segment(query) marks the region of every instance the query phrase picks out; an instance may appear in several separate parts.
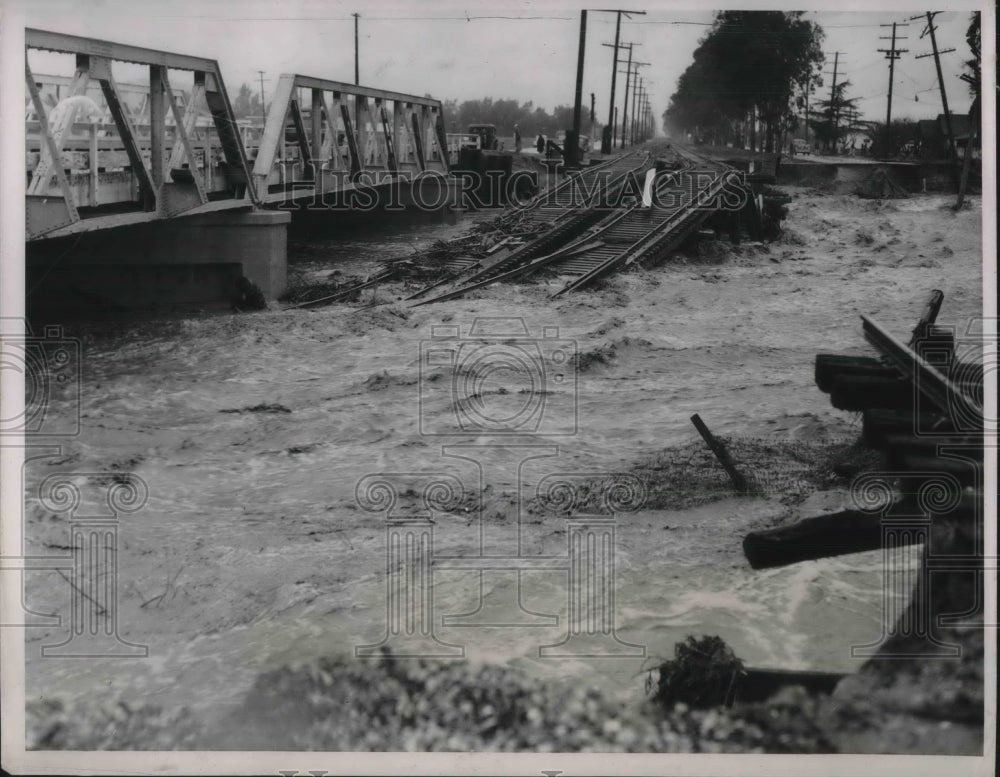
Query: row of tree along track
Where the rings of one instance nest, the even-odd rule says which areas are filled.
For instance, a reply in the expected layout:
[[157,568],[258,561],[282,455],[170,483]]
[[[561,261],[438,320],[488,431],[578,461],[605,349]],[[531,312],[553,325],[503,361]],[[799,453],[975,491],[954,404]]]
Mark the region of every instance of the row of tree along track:
[[[673,146],[621,155],[607,162],[569,175],[564,181],[504,215],[499,221],[501,227],[529,220],[544,226],[535,236],[486,266],[479,262],[457,268],[409,297],[420,305],[452,299],[494,283],[524,279],[540,270],[576,276],[552,297],[585,287],[605,275],[645,262],[655,261],[676,248],[713,214],[722,211],[738,212],[753,202],[735,170]],[[436,289],[436,296],[423,298]]]

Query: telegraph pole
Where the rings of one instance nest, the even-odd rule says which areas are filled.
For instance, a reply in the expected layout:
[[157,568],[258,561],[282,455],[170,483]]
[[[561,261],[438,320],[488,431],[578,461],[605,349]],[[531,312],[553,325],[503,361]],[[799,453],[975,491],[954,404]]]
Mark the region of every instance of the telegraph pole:
[[[624,148],[626,140],[626,136],[628,128],[628,119],[629,77],[632,76],[631,85],[632,83],[631,91],[634,97],[636,90],[636,78],[638,78],[638,68],[650,65],[646,62],[633,61],[630,53],[629,68],[626,72],[627,77],[623,108],[622,125],[622,147]],[[635,102],[633,99],[632,110],[633,116],[635,113]]]
[[355,85],[359,85],[359,47],[358,24],[360,14],[356,12],[351,15],[354,17],[354,47],[355,81]]
[[610,9],[600,9],[596,12],[614,13],[617,15],[612,74],[610,102],[609,107],[609,123],[611,127],[610,143],[606,149],[602,140],[602,153],[610,153],[615,144],[615,96],[617,69],[619,63],[618,54],[620,35],[621,18],[623,14],[628,17],[632,15],[645,15],[645,11]]
[[266,111],[264,95],[264,70],[259,70],[261,100],[262,118],[262,129],[266,121]]
[[641,127],[636,120],[638,116],[636,109],[637,101],[641,107],[644,97],[644,80],[639,76],[639,87],[633,95],[633,125],[631,129],[632,143],[641,142],[638,136],[641,131]]
[[584,61],[585,57],[586,37],[587,11],[581,9],[578,56],[573,117],[573,126],[565,141],[565,145],[563,150],[564,162],[569,169],[579,167],[580,160],[579,143],[581,120]]
[[[939,51],[937,46],[935,34],[936,29],[933,23],[934,18],[939,12],[926,12],[927,26],[920,36],[922,38],[929,33],[932,46],[932,54],[917,55],[916,59],[926,58],[933,55],[935,63],[937,76],[945,119],[946,130],[948,137],[950,154],[952,163],[952,172],[953,182],[957,189],[959,182],[959,168],[957,150],[947,98],[940,62],[940,54],[953,52],[957,49],[951,48]],[[912,21],[921,17],[912,17]]]
[[595,93],[591,92],[590,95],[590,140],[592,149],[595,141],[594,135],[595,129]]
[[[906,23],[898,24],[894,22],[892,25],[891,45],[890,49],[878,49],[879,52],[885,53],[889,63],[889,81],[887,107],[886,130],[886,139],[885,158],[888,158],[891,147],[891,116],[892,98],[894,74],[894,63],[902,54],[909,51],[906,49],[896,49],[897,33],[897,26],[907,26]],[[890,36],[880,36],[880,39],[890,39]],[[888,27],[888,24],[883,24],[882,27]],[[904,36],[898,39],[906,39]]]
[[836,93],[839,58],[840,52],[834,52],[835,58],[831,89],[830,108],[832,144],[832,151],[836,153],[837,138],[839,129],[839,111],[837,107]]
[[[640,45],[636,44],[628,43],[629,53],[626,76],[626,84],[623,102],[622,135],[621,147],[624,148],[626,144],[625,132],[625,128],[628,118],[628,106],[629,90],[632,67],[632,63],[633,45]],[[634,84],[633,86],[633,96],[634,94]]]

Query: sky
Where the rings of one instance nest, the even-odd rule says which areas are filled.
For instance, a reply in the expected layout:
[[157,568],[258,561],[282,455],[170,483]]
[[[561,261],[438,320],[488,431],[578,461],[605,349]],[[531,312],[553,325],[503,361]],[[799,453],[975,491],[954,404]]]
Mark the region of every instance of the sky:
[[[359,13],[360,83],[384,89],[459,101],[487,97],[530,101],[549,110],[559,104],[573,104],[582,1],[556,0],[509,2],[478,0],[373,1],[325,0],[19,0],[27,26],[218,59],[231,97],[244,81],[259,91],[262,69],[267,100],[281,73],[292,72],[353,83],[354,69],[354,11]],[[834,52],[840,52],[837,81],[851,80],[847,96],[858,97],[863,118],[885,120],[889,63],[877,49],[888,47],[890,28],[879,26],[907,20],[929,9],[898,1],[875,12],[850,10],[867,7],[852,0],[828,1],[806,14],[826,31],[823,49],[830,55],[826,72],[832,73]],[[634,43],[634,60],[650,63],[639,70],[657,116],[666,108],[671,93],[714,15],[707,7],[656,0],[629,0],[624,9],[644,10],[647,14],[622,17],[620,41]],[[899,29],[899,47],[910,49],[896,62],[892,117],[917,119],[935,116],[942,111],[933,58],[914,58],[931,50],[929,37],[920,38],[925,22],[918,19]],[[614,42],[616,13],[588,11],[584,77],[584,110],[595,93],[598,118],[608,117],[613,50],[602,44]],[[971,102],[966,84],[957,78],[968,55],[965,32],[973,2],[967,1],[936,17],[938,47],[958,49],[941,57],[949,103],[954,113],[966,113]],[[68,58],[33,53],[32,66],[37,73],[64,73],[73,67]],[[624,61],[617,85],[619,104],[624,87]],[[743,1],[726,7],[755,7]],[[756,7],[773,8],[780,4],[773,1]],[[825,92],[833,80],[827,74]]]

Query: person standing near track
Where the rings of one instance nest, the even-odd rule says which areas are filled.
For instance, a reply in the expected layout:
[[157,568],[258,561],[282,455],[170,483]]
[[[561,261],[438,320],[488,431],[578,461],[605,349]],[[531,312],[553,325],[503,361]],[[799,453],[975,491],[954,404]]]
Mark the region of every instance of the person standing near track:
[[514,124],[514,144],[516,153],[520,153],[522,149],[522,142],[518,124]]

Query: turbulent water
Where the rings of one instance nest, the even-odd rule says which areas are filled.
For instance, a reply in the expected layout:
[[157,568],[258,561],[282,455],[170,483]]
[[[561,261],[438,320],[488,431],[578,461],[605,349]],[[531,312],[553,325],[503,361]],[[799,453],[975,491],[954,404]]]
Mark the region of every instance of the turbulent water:
[[[148,658],[42,658],[40,647],[65,639],[65,630],[47,624],[27,631],[27,697],[118,698],[175,709],[186,704],[213,718],[233,711],[263,670],[381,642],[386,629],[387,514],[362,510],[356,489],[366,476],[387,472],[403,483],[397,516],[427,512],[407,500],[430,477],[457,477],[465,493],[448,511],[432,512],[435,558],[452,560],[434,574],[432,650],[470,661],[500,663],[558,683],[595,685],[607,696],[637,700],[643,696],[644,669],[689,634],[719,634],[748,665],[848,672],[858,668],[850,646],[877,641],[882,627],[882,554],[866,553],[767,571],[750,570],[739,545],[747,531],[847,507],[847,482],[802,483],[813,464],[795,448],[820,449],[856,438],[859,419],[835,410],[813,384],[812,365],[816,352],[865,352],[858,313],[872,313],[894,333],[908,334],[931,287],[944,288],[943,322],[977,314],[981,304],[978,212],[946,213],[939,197],[879,207],[850,197],[819,197],[802,190],[794,200],[785,238],[771,247],[712,245],[658,268],[616,277],[600,288],[549,302],[561,280],[491,288],[452,302],[410,309],[399,299],[414,290],[398,283],[370,290],[351,305],[73,329],[82,342],[82,397],[55,391],[49,412],[56,420],[80,413],[81,431],[54,456],[27,467],[26,542],[29,552],[56,556],[69,545],[67,520],[34,497],[44,477],[65,472],[89,490],[98,483],[77,473],[133,473],[148,485],[148,502],[119,522],[117,630],[123,641],[149,646]],[[598,653],[551,657],[538,649],[561,644],[572,627],[568,546],[572,530],[565,513],[537,509],[537,487],[554,474],[576,483],[597,483],[609,473],[646,473],[667,449],[655,501],[616,516],[614,540],[613,623],[583,623],[582,630],[601,631]],[[463,231],[480,217],[359,231],[347,236],[295,235],[290,246],[290,275],[319,281],[336,271],[352,277]],[[689,419],[693,413],[755,460],[741,462],[775,488],[756,497],[736,497],[703,451]],[[458,363],[483,344],[543,365],[539,384],[511,367],[507,375],[468,373],[456,383],[447,364],[427,360],[428,349],[448,351]],[[27,601],[36,612],[68,612],[69,588],[58,572],[28,574]],[[548,569],[477,571],[455,561],[479,554],[547,560]],[[498,437],[493,420],[530,417],[542,407],[540,422]],[[476,338],[469,335],[476,318],[507,318],[501,330]],[[670,495],[696,481],[702,493],[675,499]],[[692,460],[705,476],[692,481]],[[487,424],[460,428],[471,417]],[[434,338],[441,326],[458,330]]]

